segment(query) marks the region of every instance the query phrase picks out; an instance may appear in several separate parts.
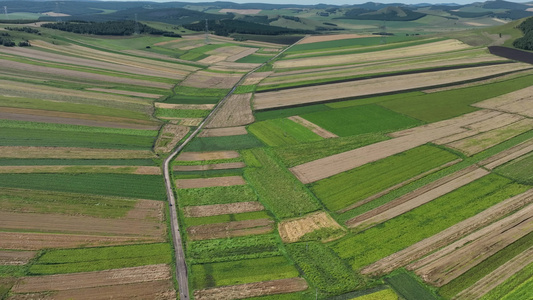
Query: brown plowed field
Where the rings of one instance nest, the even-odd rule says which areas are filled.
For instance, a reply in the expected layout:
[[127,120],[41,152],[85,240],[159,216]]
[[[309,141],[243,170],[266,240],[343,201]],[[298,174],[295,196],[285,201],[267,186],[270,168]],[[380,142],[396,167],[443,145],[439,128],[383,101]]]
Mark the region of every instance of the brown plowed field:
[[486,227],[440,250],[407,267],[412,270],[424,280],[429,283],[439,286],[445,285],[449,282],[507,246],[529,233],[533,227],[533,207],[531,205],[518,212]]
[[230,136],[241,135],[245,135],[248,133],[245,127],[243,126],[236,126],[238,127],[217,128],[209,129],[205,129],[197,136],[202,137],[213,137]]
[[226,101],[213,117],[206,125],[206,128],[211,128],[230,127],[246,125],[254,122],[254,118],[251,107],[251,101],[252,93],[246,94],[235,94],[231,96]]
[[105,149],[83,148],[55,147],[35,147],[13,146],[0,146],[0,158],[49,158],[72,159],[132,159],[155,158],[155,154],[150,151],[140,150],[127,150]]
[[226,176],[224,177],[201,178],[191,179],[180,179],[176,180],[176,184],[177,188],[196,188],[207,187],[224,186],[245,185],[246,181],[240,176]]
[[34,258],[37,253],[36,251],[0,251],[0,265],[22,265],[26,264],[33,258]]
[[477,103],[472,106],[509,112],[524,115],[529,117],[533,117],[533,87],[530,87],[506,94]]
[[148,219],[157,220],[162,223],[164,216],[163,210],[164,202],[151,200],[138,200],[134,208],[127,213],[126,218],[129,219],[133,219],[144,220]]
[[178,156],[176,160],[181,161],[196,161],[209,160],[226,159],[237,158],[240,156],[238,152],[229,150],[231,151],[225,151],[203,152],[186,152],[182,153]]
[[305,234],[318,230],[322,228],[329,228],[342,230],[342,228],[331,216],[324,212],[318,212],[300,218],[289,220],[284,220],[278,224],[278,230],[281,237],[283,241],[287,243],[296,242],[300,240]]
[[450,192],[489,174],[489,172],[483,169],[477,168],[473,170],[465,172],[461,171],[457,172],[459,174],[452,174],[414,191],[404,196],[398,198],[366,213],[351,219],[346,222],[347,227],[357,227],[361,229],[366,229],[377,225],[407,212],[431,201]]
[[235,221],[224,223],[208,224],[204,225],[192,226],[187,229],[188,237],[192,240],[197,240],[212,239],[232,237],[268,233],[274,231],[274,221],[269,219],[254,219],[256,220]]
[[57,291],[74,290],[78,289],[118,285],[123,284],[139,283],[163,280],[168,280],[171,278],[169,265],[164,264],[152,265],[138,267],[126,268],[102,271],[42,276],[23,277],[13,288],[11,292],[18,293],[25,293],[49,291]]
[[349,34],[338,34],[334,35],[330,35],[314,36],[309,36],[298,42],[298,44],[306,44],[319,42],[332,41],[347,39],[351,39],[367,37],[377,37],[374,35],[369,35]]
[[[470,68],[429,72],[422,72],[414,74],[399,75],[386,77],[360,80],[307,87],[294,88],[285,90],[260,93],[257,93],[254,98],[254,109],[258,110],[310,103],[320,102],[362,96],[395,92],[460,82],[510,72],[531,68],[531,65],[519,63],[511,63],[502,65],[474,67]],[[426,80],[419,80],[422,76]]]
[[287,118],[289,119],[299,124],[300,124],[309,129],[318,135],[324,138],[333,138],[338,137],[337,135],[324,129],[317,125],[299,116],[292,116]]
[[486,226],[512,212],[533,202],[533,189],[526,192],[508,199],[497,204],[470,218],[460,222],[434,235],[380,260],[362,269],[361,273],[367,275],[379,276],[388,273],[397,268],[405,266],[411,262],[447,245],[461,238],[466,235]]
[[210,110],[214,108],[216,104],[175,104],[167,103],[157,102],[153,104],[158,108],[175,109],[189,109],[206,110]]
[[488,169],[491,170],[512,160],[530,152],[533,151],[533,140],[529,140],[499,153],[480,162],[477,164],[483,166]]
[[463,300],[473,300],[478,299],[516,273],[526,266],[533,262],[533,247],[528,249],[510,260],[471,286],[459,293],[456,297]]
[[[154,147],[154,151],[158,153],[166,153],[171,151],[178,143],[182,139],[186,136],[190,129],[189,127],[180,125],[169,124],[165,124],[162,128]],[[170,139],[170,141],[167,140]]]
[[491,112],[481,111],[464,115],[460,117],[444,121],[434,123],[402,131],[397,134],[399,137],[359,148],[313,161],[291,168],[291,172],[303,183],[307,184],[313,182],[350,170],[357,167],[413,148],[444,137],[462,132],[467,130],[461,127],[483,120],[492,116]]
[[233,169],[242,168],[246,167],[245,163],[241,162],[236,162],[234,163],[223,163],[217,164],[203,165],[181,166],[174,166],[173,170],[176,171],[199,171],[212,170]]
[[105,173],[128,174],[151,175],[161,175],[161,170],[159,167],[143,166],[96,166],[92,165],[86,166],[78,165],[74,166],[56,165],[50,166],[0,166],[0,174],[5,173],[67,173],[71,174],[82,173]]
[[199,71],[189,76],[179,84],[185,86],[201,88],[217,88],[222,89],[227,88],[231,88],[239,81],[243,74],[237,74],[215,73],[203,71]]
[[203,217],[220,215],[229,214],[235,214],[249,212],[261,211],[265,209],[261,203],[256,201],[250,202],[243,202],[224,204],[209,205],[197,206],[189,206],[184,208],[184,215],[187,217]]
[[163,95],[158,94],[154,94],[137,92],[121,90],[113,89],[93,88],[89,88],[86,90],[95,91],[109,93],[124,95],[139,97],[155,99],[157,99],[163,96]]
[[303,278],[291,278],[289,279],[284,279],[245,284],[230,286],[226,286],[195,291],[194,296],[196,300],[221,300],[240,299],[270,295],[289,293],[303,291],[309,287]]

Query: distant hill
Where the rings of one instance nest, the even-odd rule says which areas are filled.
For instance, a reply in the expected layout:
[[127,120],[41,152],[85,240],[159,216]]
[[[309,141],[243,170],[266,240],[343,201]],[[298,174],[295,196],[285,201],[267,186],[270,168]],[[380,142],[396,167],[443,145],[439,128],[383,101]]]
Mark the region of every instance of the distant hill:
[[425,16],[426,14],[413,11],[404,7],[390,6],[385,7],[376,11],[369,11],[365,9],[358,8],[350,10],[348,10],[342,18],[346,19],[369,20],[401,21],[411,21],[416,20]]

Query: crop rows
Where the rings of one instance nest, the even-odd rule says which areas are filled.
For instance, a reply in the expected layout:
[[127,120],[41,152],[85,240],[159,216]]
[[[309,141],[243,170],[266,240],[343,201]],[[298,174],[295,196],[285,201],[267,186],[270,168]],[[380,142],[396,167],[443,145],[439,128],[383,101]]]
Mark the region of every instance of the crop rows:
[[[513,294],[515,290],[519,290],[527,286],[527,281],[531,282],[531,275],[533,272],[533,262],[516,273],[501,284],[486,294],[480,299],[485,300],[500,300],[509,295]],[[512,297],[508,300],[513,299]]]
[[302,125],[288,119],[275,119],[271,120],[265,121],[255,123],[249,126],[249,131],[256,136],[266,144],[270,146],[280,146],[289,145],[322,140],[323,138]]
[[197,152],[206,151],[236,150],[254,148],[263,146],[263,143],[253,136],[254,135],[247,134],[245,135],[224,136],[218,137],[197,137],[186,146],[186,151],[199,151]]
[[237,185],[239,186],[221,187],[193,188],[187,189],[178,189],[177,191],[180,205],[183,206],[209,205],[214,204],[222,204],[240,202],[255,201],[257,200],[257,196],[253,190],[248,185]]
[[391,277],[387,277],[385,281],[392,286],[394,290],[406,300],[417,300],[421,299],[428,300],[439,299],[436,295],[415,278],[415,276],[409,273],[405,272],[399,272]]
[[195,226],[207,224],[221,223],[225,223],[233,221],[254,220],[256,219],[271,218],[271,217],[267,212],[263,211],[256,212],[252,212],[233,214],[228,214],[215,216],[203,217],[185,218],[184,223],[188,226]]

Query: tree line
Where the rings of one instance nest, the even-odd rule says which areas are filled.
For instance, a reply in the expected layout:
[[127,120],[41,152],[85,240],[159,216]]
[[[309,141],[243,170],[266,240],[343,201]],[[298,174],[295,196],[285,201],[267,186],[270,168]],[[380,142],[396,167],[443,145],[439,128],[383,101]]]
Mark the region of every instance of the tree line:
[[108,35],[132,35],[136,33],[143,34],[161,35],[175,37],[181,37],[180,35],[173,32],[156,29],[141,23],[130,20],[124,21],[93,22],[79,21],[72,21],[42,24],[43,27],[81,34]]
[[520,49],[527,50],[533,50],[533,17],[530,17],[520,24],[518,27],[524,34],[524,36],[515,40],[513,43],[513,46]]

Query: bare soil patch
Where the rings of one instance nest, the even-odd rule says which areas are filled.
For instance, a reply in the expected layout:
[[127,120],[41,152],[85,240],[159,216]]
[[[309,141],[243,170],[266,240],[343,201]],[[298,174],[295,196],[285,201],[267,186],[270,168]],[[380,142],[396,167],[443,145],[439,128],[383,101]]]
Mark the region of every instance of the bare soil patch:
[[231,88],[239,81],[243,74],[238,74],[214,73],[203,71],[199,71],[189,76],[179,84],[185,86],[201,88],[217,88],[222,89],[227,88]]
[[274,221],[269,219],[254,219],[256,220],[235,221],[224,223],[209,224],[194,226],[187,228],[188,237],[192,240],[198,240],[222,238],[268,233],[274,231]]
[[191,109],[206,110],[210,110],[214,108],[216,104],[175,104],[167,103],[157,102],[153,104],[158,108],[175,109]]
[[241,162],[236,162],[234,163],[224,163],[216,164],[202,165],[180,166],[174,166],[173,170],[176,171],[201,171],[212,170],[233,169],[243,168],[246,166],[245,163]]
[[259,13],[260,11],[261,13],[261,9],[222,9],[218,12],[223,13],[229,13],[227,12],[240,14],[247,15],[254,15]]
[[187,217],[203,217],[220,215],[229,214],[234,214],[250,212],[261,211],[265,209],[263,205],[259,202],[255,201],[249,202],[243,202],[224,204],[209,205],[197,206],[189,206],[184,208],[184,215]]
[[211,128],[230,127],[246,125],[254,122],[254,118],[251,107],[251,101],[252,93],[248,93],[246,94],[237,94],[230,96],[214,116],[210,119],[206,125],[206,128]]
[[324,129],[317,125],[299,116],[292,116],[287,118],[289,119],[299,124],[300,124],[309,129],[318,135],[324,138],[333,138],[338,137],[337,135]]
[[281,237],[283,241],[287,243],[296,242],[300,240],[304,235],[315,231],[324,228],[329,228],[342,230],[342,228],[331,216],[324,212],[318,212],[300,218],[289,220],[284,220],[278,224],[278,230]]
[[530,152],[533,151],[533,140],[529,140],[499,153],[480,162],[478,164],[485,167],[487,169],[491,170],[512,160]]
[[505,200],[495,205],[472,217],[458,223],[434,235],[380,260],[362,269],[361,273],[367,275],[379,276],[383,274],[388,273],[397,268],[402,267],[415,260],[420,258],[457,240],[479,229],[484,227],[514,211],[533,202],[533,189],[521,194]]
[[227,136],[244,135],[249,134],[244,126],[237,126],[237,127],[215,128],[209,129],[205,129],[197,136],[202,137],[218,137]]
[[95,91],[109,93],[124,95],[139,97],[155,99],[157,99],[163,96],[164,95],[145,93],[122,90],[112,89],[94,88],[90,88],[86,90]]
[[127,150],[105,149],[81,148],[59,147],[34,147],[12,146],[0,146],[0,158],[49,158],[72,159],[132,159],[155,158],[155,154],[153,152],[144,150]]
[[163,208],[164,202],[152,200],[146,200],[142,199],[138,200],[134,208],[128,212],[126,218],[129,219],[145,220],[147,219],[156,220],[162,222],[164,218]]
[[171,151],[178,143],[182,139],[186,136],[190,129],[190,128],[186,126],[170,124],[165,124],[162,128],[160,133],[155,143],[154,150],[157,153],[167,153]]
[[33,258],[34,258],[37,252],[35,251],[0,251],[0,265],[22,265],[26,264]]
[[57,291],[74,290],[84,288],[88,288],[108,286],[123,284],[136,283],[164,280],[168,280],[171,278],[169,265],[164,264],[152,265],[138,267],[126,268],[102,271],[42,276],[23,277],[13,288],[11,292],[18,293],[24,293],[48,291]]
[[195,291],[194,294],[195,299],[200,300],[221,300],[240,299],[270,295],[281,294],[302,291],[306,290],[308,286],[306,282],[303,278],[291,278],[289,279],[285,279],[237,285],[220,287]]
[[176,160],[181,161],[196,161],[209,160],[226,159],[237,158],[241,155],[236,151],[231,150],[229,151],[224,151],[202,152],[186,152],[182,153],[178,156]]
[[222,186],[245,185],[246,181],[240,176],[226,176],[224,177],[201,178],[191,179],[180,179],[176,180],[176,186],[179,188],[194,188],[209,187]]

